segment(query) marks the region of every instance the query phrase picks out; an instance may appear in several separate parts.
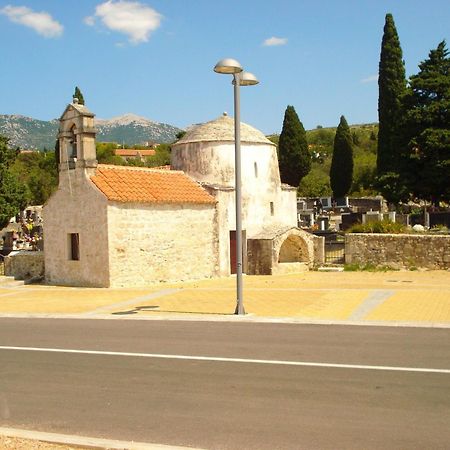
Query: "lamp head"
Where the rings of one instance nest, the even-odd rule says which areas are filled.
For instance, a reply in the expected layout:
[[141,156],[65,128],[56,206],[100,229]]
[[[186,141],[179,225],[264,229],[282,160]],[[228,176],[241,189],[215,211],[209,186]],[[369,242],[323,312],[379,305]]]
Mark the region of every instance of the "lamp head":
[[239,84],[242,86],[246,86],[255,85],[259,83],[259,81],[254,74],[251,73],[246,71],[244,71],[239,74]]
[[235,74],[239,73],[243,71],[243,69],[241,65],[237,60],[230,58],[226,58],[221,60],[215,65],[214,70],[216,73],[227,74]]

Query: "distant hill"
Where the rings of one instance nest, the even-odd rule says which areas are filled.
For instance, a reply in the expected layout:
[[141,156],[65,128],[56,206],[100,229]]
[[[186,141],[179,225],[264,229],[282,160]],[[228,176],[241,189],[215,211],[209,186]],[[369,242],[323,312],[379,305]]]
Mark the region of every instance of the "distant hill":
[[[126,145],[143,144],[147,142],[162,143],[169,143],[176,140],[176,134],[183,130],[171,125],[157,122],[132,114],[127,114],[108,120],[96,119],[97,137],[98,142],[115,142]],[[0,134],[9,138],[11,147],[19,147],[23,149],[54,149],[56,137],[59,124],[58,120],[43,121],[20,115],[0,115]]]

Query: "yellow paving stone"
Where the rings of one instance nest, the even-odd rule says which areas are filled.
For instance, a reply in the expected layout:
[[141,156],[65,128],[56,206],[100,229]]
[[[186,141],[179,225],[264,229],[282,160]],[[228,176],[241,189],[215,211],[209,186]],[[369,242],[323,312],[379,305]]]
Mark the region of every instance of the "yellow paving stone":
[[[271,276],[243,276],[244,289],[259,288],[291,288],[346,289],[401,289],[405,290],[423,288],[450,289],[450,271],[418,271],[358,272],[324,272],[312,271],[295,274],[290,274]],[[195,288],[233,288],[236,284],[235,276],[171,284],[161,286],[190,289]]]
[[[404,272],[335,272],[327,273],[312,271],[278,276],[244,276],[244,303],[247,312],[258,316],[307,318],[344,320],[350,317],[374,288],[393,291],[393,297],[385,302],[367,316],[366,320],[382,320],[447,321],[449,308],[446,298],[450,298],[450,271]],[[134,312],[145,315],[160,314],[165,311],[182,314],[190,313],[233,314],[236,301],[236,277],[228,277],[176,283],[161,283],[142,288],[101,289],[38,285],[10,287],[6,286],[0,289],[0,313],[88,313],[104,306],[112,307],[101,312],[106,314],[110,312]],[[178,289],[176,293],[142,301],[136,304],[144,309],[136,310],[132,302],[140,297],[154,293],[163,293],[170,289]],[[118,309],[113,305],[130,300],[130,304]],[[400,302],[389,306],[397,297]],[[159,310],[151,310],[151,306],[157,306]],[[431,302],[422,304],[429,297]],[[408,301],[401,300],[405,295]]]
[[0,302],[2,297],[7,297],[15,294],[17,290],[12,288],[1,288],[0,291]]
[[439,292],[427,290],[419,290],[412,292],[397,292],[368,314],[364,320],[401,321],[427,322],[450,323],[450,293],[446,292]]
[[[344,291],[336,292],[312,290],[308,291],[282,290],[257,290],[247,289],[244,293],[244,305],[247,313],[263,316],[274,317],[288,317],[344,320],[348,318],[356,307],[360,305],[368,295],[370,291]],[[236,292],[231,289],[187,289],[163,297],[143,302],[125,310],[133,309],[140,314],[153,314],[162,312],[232,314],[236,304]],[[158,310],[150,309],[157,306]]]
[[14,294],[7,297],[0,297],[0,312],[7,313],[80,313],[92,311],[99,307],[139,297],[153,291],[148,289],[144,292],[125,290],[93,289],[80,289],[65,288],[56,290],[29,290],[17,289]]

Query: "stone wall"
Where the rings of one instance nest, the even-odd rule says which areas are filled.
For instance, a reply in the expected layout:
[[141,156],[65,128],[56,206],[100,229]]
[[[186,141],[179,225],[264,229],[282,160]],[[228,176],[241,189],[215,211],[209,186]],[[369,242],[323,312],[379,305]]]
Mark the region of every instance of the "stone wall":
[[22,280],[38,279],[44,276],[44,252],[26,251],[16,251],[9,254],[5,259],[5,276],[13,276],[15,279]]
[[[324,263],[324,238],[313,235],[297,228],[288,228],[284,230],[272,230],[268,229],[251,239],[247,239],[248,274],[255,275],[269,275],[304,271],[313,266]],[[287,244],[288,248],[284,248]]]
[[[58,190],[52,195],[43,208],[45,255],[45,276],[47,284],[99,287],[109,287],[108,247],[107,201],[105,197],[86,176],[83,169],[60,171],[60,182]],[[79,237],[79,244],[80,256],[79,260],[71,260],[69,238],[71,233],[77,233]]]
[[450,236],[419,235],[405,234],[361,234],[346,234],[345,239],[345,260],[346,264],[359,264],[361,265],[372,264],[376,266],[388,266],[395,269],[428,268],[429,269],[450,269]]
[[162,281],[177,281],[213,277],[219,274],[217,222],[215,205],[210,204],[204,205],[155,204],[149,205],[111,202],[108,206],[108,238],[110,277],[112,287],[125,286],[139,286]]

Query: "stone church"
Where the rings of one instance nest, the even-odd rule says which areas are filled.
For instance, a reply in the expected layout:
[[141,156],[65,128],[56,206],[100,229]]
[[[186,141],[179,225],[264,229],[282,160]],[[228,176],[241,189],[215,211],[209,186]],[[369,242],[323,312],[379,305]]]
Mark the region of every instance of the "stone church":
[[[44,206],[45,273],[46,283],[53,284],[100,287],[141,286],[162,281],[176,281],[229,275],[234,272],[235,256],[234,147],[234,120],[224,115],[210,122],[193,127],[172,148],[171,170],[105,165],[98,164],[96,159],[94,114],[74,100],[61,115],[59,133],[59,187]],[[241,123],[242,175],[242,199],[244,270],[247,274],[268,274],[302,270],[323,259],[323,240],[297,228],[296,205],[296,189],[281,183],[275,145],[256,129]]]

